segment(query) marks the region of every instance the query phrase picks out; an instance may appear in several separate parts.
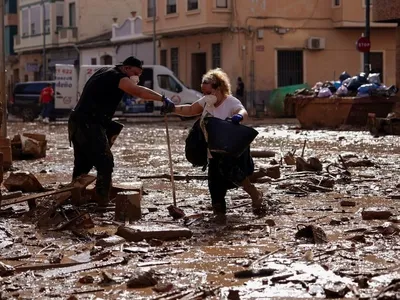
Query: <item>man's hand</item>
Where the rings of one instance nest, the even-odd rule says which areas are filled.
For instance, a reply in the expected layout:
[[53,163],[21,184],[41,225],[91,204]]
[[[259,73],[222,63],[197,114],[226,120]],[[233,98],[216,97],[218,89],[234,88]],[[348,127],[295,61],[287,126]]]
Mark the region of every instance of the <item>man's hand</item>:
[[175,111],[175,104],[168,98],[163,95],[162,98],[163,106],[162,104],[161,110],[161,114],[163,115],[169,113],[171,113]]
[[234,115],[233,115],[231,119],[233,124],[237,124],[235,125],[241,124],[239,123],[243,120],[243,116],[240,114],[236,114]]

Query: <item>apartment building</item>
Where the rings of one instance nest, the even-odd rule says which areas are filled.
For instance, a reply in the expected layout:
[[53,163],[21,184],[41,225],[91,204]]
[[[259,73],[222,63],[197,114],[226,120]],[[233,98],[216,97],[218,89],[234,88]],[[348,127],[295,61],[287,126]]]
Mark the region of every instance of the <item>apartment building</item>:
[[[363,55],[356,50],[356,41],[363,34],[365,23],[365,0],[256,0],[252,1],[230,0],[156,0],[156,7],[153,0],[143,0],[143,34],[153,35],[153,20],[156,24],[158,62],[169,67],[188,85],[196,89],[200,88],[201,75],[208,69],[221,66],[230,76],[235,89],[236,77],[241,76],[244,80],[247,93],[248,106],[262,111],[266,105],[270,91],[278,87],[303,83],[312,85],[316,82],[336,79],[343,70],[355,75],[363,69]],[[381,72],[384,83],[391,84],[395,82],[395,23],[371,23],[371,63],[373,71]]]
[[52,79],[55,71],[55,64],[59,63],[80,64],[80,56],[78,43],[105,34],[109,31],[114,18],[122,18],[128,16],[131,11],[137,11],[141,9],[141,2],[129,0],[57,0],[19,0],[18,6],[19,18],[19,33],[14,39],[14,46],[19,58],[18,68],[21,81],[40,80],[43,75],[43,50],[45,49],[46,64],[45,79]]

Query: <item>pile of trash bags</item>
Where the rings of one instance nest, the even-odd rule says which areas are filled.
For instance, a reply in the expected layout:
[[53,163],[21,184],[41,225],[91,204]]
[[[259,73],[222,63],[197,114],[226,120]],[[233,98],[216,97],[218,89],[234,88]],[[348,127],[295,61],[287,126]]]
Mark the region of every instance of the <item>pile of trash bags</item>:
[[313,95],[320,98],[325,98],[333,96],[346,97],[367,97],[375,95],[389,97],[395,95],[399,90],[394,86],[387,87],[383,84],[381,82],[379,73],[372,73],[367,76],[362,72],[358,75],[353,77],[345,71],[339,77],[339,81],[327,81],[324,83],[318,81],[311,90]]

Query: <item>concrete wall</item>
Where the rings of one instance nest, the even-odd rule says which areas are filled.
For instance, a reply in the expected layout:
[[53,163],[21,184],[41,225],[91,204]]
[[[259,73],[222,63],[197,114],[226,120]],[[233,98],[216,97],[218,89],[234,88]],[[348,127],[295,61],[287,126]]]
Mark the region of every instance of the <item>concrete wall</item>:
[[144,61],[144,64],[153,64],[153,43],[151,42],[145,42],[143,43],[133,44],[129,44],[121,45],[117,48],[116,53],[116,60],[117,62],[121,62],[128,57],[133,55],[143,61]]
[[101,64],[101,58],[106,55],[110,55],[113,59],[113,64],[116,64],[118,60],[116,58],[115,49],[112,47],[101,47],[103,48],[89,49],[81,49],[80,54],[80,64],[83,65],[83,64],[90,65],[91,63],[92,58],[96,58],[97,64]]

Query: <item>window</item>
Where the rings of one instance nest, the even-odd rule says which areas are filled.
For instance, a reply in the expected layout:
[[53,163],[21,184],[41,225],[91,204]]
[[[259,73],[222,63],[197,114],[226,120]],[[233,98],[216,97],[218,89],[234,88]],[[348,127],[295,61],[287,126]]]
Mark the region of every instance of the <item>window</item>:
[[198,5],[198,0],[188,0],[187,3],[187,9],[188,11],[193,10],[197,10],[199,8]]
[[42,34],[41,33],[43,29],[43,18],[42,13],[43,9],[42,6],[38,5],[34,6],[33,5],[30,9],[30,23],[31,35],[40,34]]
[[160,65],[162,65],[166,67],[167,67],[167,50],[164,49],[160,51]]
[[219,43],[215,44],[212,44],[212,68],[216,68],[221,67],[221,57],[220,52],[221,44]]
[[75,3],[70,3],[69,6],[69,27],[76,27],[76,10]]
[[216,0],[216,7],[219,8],[228,8],[228,0]]
[[180,93],[183,90],[181,85],[172,77],[168,75],[158,75],[157,77],[158,83],[160,88],[176,93]]
[[109,55],[105,55],[100,58],[102,64],[105,65],[112,65],[112,57]]
[[303,52],[296,50],[278,50],[278,87],[285,86],[294,85],[303,83]]
[[57,16],[56,19],[56,25],[57,29],[62,28],[63,26],[63,16]]
[[22,9],[22,36],[28,36],[29,34],[30,27],[29,20],[29,10],[27,9]]
[[97,58],[91,58],[91,65],[97,65]]
[[48,33],[50,33],[50,20],[46,19],[45,22],[44,27],[45,25],[45,31],[46,35]]
[[44,21],[45,33],[50,33],[50,4],[46,3],[44,9],[45,7],[44,16]]
[[56,3],[56,28],[57,32],[60,28],[64,27],[64,3]]
[[333,0],[333,5],[334,7],[339,6],[340,6],[340,0]]
[[147,3],[148,4],[147,15],[148,18],[151,18],[156,16],[156,0],[148,0]]
[[173,14],[177,12],[176,4],[176,0],[167,0],[167,14]]
[[179,55],[178,48],[171,48],[171,69],[176,76],[179,76]]

